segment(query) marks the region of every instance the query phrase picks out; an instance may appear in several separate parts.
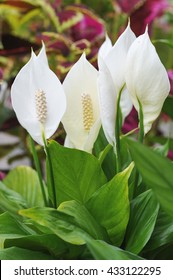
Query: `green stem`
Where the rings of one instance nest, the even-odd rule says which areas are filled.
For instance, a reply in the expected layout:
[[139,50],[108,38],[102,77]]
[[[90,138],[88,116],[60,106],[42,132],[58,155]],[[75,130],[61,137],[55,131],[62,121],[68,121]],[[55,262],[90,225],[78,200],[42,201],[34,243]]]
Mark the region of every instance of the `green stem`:
[[55,183],[54,181],[53,170],[51,159],[48,147],[47,141],[45,137],[44,131],[42,131],[42,137],[44,144],[44,146],[47,158],[49,171],[50,173],[50,183],[52,191],[53,197],[53,201],[52,201],[54,209],[55,208],[57,208],[56,192]]
[[[139,107],[139,112],[138,116],[139,118],[139,130],[138,141],[142,143],[143,143],[144,137],[144,117],[143,112],[142,105],[138,99]],[[139,177],[139,173],[137,169],[136,171],[134,184],[134,188],[135,192],[136,192],[138,185]]]
[[120,123],[121,116],[120,103],[121,95],[123,90],[125,86],[124,84],[120,91],[118,96],[117,103],[116,121],[115,128],[116,145],[116,147],[114,147],[114,148],[116,152],[116,163],[117,173],[121,171],[121,158],[120,147],[121,149],[120,144],[120,132],[121,128]]
[[37,170],[38,177],[40,185],[43,198],[45,206],[48,206],[47,195],[46,197],[45,187],[43,182],[41,170],[39,161],[38,157],[34,143],[34,142],[31,136],[29,134],[30,139],[30,143],[33,157],[36,170]]
[[142,106],[139,100],[138,99],[139,107],[139,132],[138,141],[142,143],[143,143],[144,137],[144,118],[143,113]]

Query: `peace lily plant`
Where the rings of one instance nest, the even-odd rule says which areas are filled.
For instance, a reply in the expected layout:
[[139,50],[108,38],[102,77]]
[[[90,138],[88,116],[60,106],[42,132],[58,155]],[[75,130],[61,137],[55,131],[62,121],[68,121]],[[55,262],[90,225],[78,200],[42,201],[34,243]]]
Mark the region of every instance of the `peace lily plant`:
[[[9,258],[16,259],[24,258],[29,259],[124,259],[155,259],[172,257],[173,199],[173,179],[172,164],[166,157],[168,150],[168,142],[155,151],[142,143],[153,122],[160,114],[163,103],[169,92],[170,87],[166,71],[157,54],[149,38],[147,28],[144,34],[136,38],[129,25],[113,46],[108,36],[98,52],[98,71],[89,62],[84,53],[69,71],[62,84],[49,68],[44,43],[38,55],[32,52],[30,61],[24,66],[16,77],[11,89],[12,104],[20,123],[37,143],[43,146],[46,153],[46,178],[42,176],[39,159],[33,141],[31,141],[31,147],[37,172],[30,167],[18,167],[10,172],[0,184],[0,247],[0,255],[1,259]],[[122,124],[132,107],[132,102],[138,113],[139,117],[139,139],[130,131],[130,135],[136,140],[129,139],[129,135],[124,136],[121,131]],[[49,138],[53,135],[59,124],[62,121],[66,135],[64,146]],[[40,185],[43,197],[40,196]],[[102,124],[104,134],[100,128]]]

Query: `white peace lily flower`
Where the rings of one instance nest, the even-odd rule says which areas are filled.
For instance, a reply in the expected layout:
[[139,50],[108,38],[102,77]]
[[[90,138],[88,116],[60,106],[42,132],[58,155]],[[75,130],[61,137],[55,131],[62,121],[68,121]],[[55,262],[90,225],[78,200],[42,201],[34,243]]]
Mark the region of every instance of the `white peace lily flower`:
[[37,57],[33,51],[31,57],[29,61],[20,71],[16,77],[13,83],[11,90],[11,98],[13,107],[19,122],[28,132],[35,141],[43,146],[43,141],[42,136],[43,132],[46,139],[50,138],[56,130],[66,109],[66,100],[64,92],[63,87],[56,75],[49,69],[44,44],[43,44],[42,48]]
[[145,33],[137,38],[132,45],[130,49],[127,57],[126,72],[126,84],[134,105],[139,115],[139,102],[141,103],[143,112],[144,122],[144,133],[147,133],[150,129],[154,120],[157,118],[161,111],[164,101],[168,95],[170,90],[170,84],[167,73],[164,67],[159,58],[154,46],[151,42],[148,34],[148,30],[146,29]]
[[101,124],[99,106],[97,86],[97,78],[98,72],[87,60],[84,53],[77,62],[73,66],[67,75],[63,83],[67,101],[67,108],[65,113],[62,119],[62,123],[67,134],[67,138],[65,144],[66,146],[75,148],[89,152],[91,152],[95,141],[98,135]]
[[108,141],[112,145],[115,141],[115,133],[116,111],[116,100],[122,89],[120,104],[122,115],[123,121],[130,112],[132,108],[132,102],[125,86],[125,78],[126,60],[128,51],[131,45],[136,38],[134,34],[130,28],[129,23],[127,28],[121,35],[112,47],[111,42],[107,35],[105,41],[99,49],[98,58],[99,72],[98,83],[100,103],[100,107],[102,124],[105,135]]
[[101,56],[98,60],[99,72],[98,84],[99,92],[100,112],[101,117],[101,121],[105,136],[108,142],[112,145],[115,143],[115,130],[116,114],[116,110],[117,96],[113,81],[109,70]]

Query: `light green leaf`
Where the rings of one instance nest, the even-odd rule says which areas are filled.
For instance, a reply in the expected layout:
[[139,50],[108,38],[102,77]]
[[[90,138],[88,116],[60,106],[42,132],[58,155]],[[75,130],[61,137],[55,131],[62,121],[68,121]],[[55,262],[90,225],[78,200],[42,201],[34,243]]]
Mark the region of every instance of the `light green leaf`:
[[26,208],[26,202],[22,196],[18,193],[8,188],[1,182],[0,183],[0,210],[4,212],[8,211],[9,213],[13,215],[17,215],[19,210],[25,208]]
[[[53,171],[53,175],[56,188],[56,196],[58,205],[62,202],[69,200],[75,200],[81,203],[85,203],[92,195],[92,194],[104,184],[105,184],[106,180],[105,176],[97,159],[92,155],[88,153],[79,150],[66,148],[60,145],[54,141],[51,141],[48,147],[51,159]],[[47,168],[49,192],[51,199],[53,196],[50,185],[50,178],[49,169]]]
[[142,176],[143,180],[148,186],[148,187],[152,189],[158,201],[166,212],[173,217],[173,165],[171,161],[165,158],[153,151],[149,148],[139,143],[128,140],[129,148],[131,154],[137,168]]
[[108,237],[106,233],[106,230],[99,225],[97,220],[92,216],[85,206],[75,201],[66,201],[68,202],[64,202],[59,206],[58,210],[69,215],[75,219],[77,225],[81,228],[91,236],[95,239],[101,239],[108,240]]
[[48,255],[45,254],[40,252],[34,251],[34,252],[30,250],[14,247],[9,248],[0,250],[0,260],[53,260],[54,258],[52,256]]
[[31,230],[26,226],[19,221],[12,217],[11,217],[9,213],[4,213],[0,215],[0,226],[1,224],[0,231],[0,237],[9,238],[14,238],[23,236],[28,235],[33,233],[33,231]]
[[98,260],[142,260],[142,258],[127,251],[125,251],[117,247],[110,245],[103,241],[99,240],[91,240],[87,242],[87,245],[94,258]]
[[150,238],[154,228],[158,213],[159,209],[159,206],[154,195],[153,194],[152,190],[149,190],[137,196],[133,201],[132,199],[131,205],[130,218],[126,234],[125,245],[125,249],[131,252],[136,254],[140,253],[143,248],[146,244]]
[[[47,228],[53,233],[65,241],[70,243],[72,244],[81,245],[86,243],[86,240],[96,237],[89,234],[97,234],[100,236],[101,232],[99,234],[96,228],[97,233],[94,233],[94,229],[90,230],[91,232],[86,232],[89,231],[88,227],[85,224],[85,219],[81,225],[81,217],[79,212],[78,209],[74,210],[75,212],[74,216],[68,215],[60,211],[50,208],[40,208],[36,207],[38,208],[33,208],[20,211],[20,214],[33,220],[35,227],[37,223],[40,226],[42,226],[42,232],[44,232],[44,226],[45,228],[45,232],[47,232]],[[91,217],[88,217],[86,213],[82,214],[87,220],[91,224],[93,224],[93,221],[89,221]],[[85,210],[82,211],[85,212]],[[65,210],[68,211],[70,210]]]
[[122,172],[117,174],[113,179],[99,189],[91,198],[87,203],[87,207],[92,214],[95,218],[107,231],[112,243],[118,246],[122,243],[127,225],[129,218],[129,211],[128,184],[128,179],[130,175],[133,168],[133,162],[129,167]]
[[43,200],[40,186],[37,173],[31,167],[25,166],[19,166],[14,169],[10,171],[3,181],[6,186],[10,189],[13,190],[18,193],[26,200],[27,204],[28,207],[39,206],[43,206],[44,204]]

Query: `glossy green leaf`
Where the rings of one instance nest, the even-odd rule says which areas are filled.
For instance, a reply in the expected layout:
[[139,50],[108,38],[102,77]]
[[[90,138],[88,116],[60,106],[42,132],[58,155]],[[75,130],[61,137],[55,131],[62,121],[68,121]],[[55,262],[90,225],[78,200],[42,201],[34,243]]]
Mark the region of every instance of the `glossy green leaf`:
[[48,255],[45,254],[40,252],[34,251],[34,252],[30,250],[14,247],[9,248],[0,250],[0,260],[53,260],[54,258],[52,256]]
[[154,249],[156,249],[164,245],[173,243],[173,219],[164,212],[162,211],[160,211],[153,233],[146,247],[145,248],[146,251],[150,251]]
[[108,241],[108,237],[104,228],[101,227],[98,223],[98,221],[95,217],[91,215],[87,208],[83,205],[75,201],[66,201],[68,202],[64,202],[59,206],[58,210],[69,215],[70,216],[75,218],[76,224],[86,232],[88,232],[90,236],[91,236],[95,239],[107,239]]
[[[51,141],[48,147],[52,163],[53,175],[56,188],[56,196],[58,205],[62,202],[69,200],[75,200],[81,203],[85,203],[92,195],[95,191],[101,187],[106,181],[106,179],[98,160],[92,155],[88,153],[79,150],[66,148],[60,145],[54,141]],[[51,199],[53,196],[50,185],[50,175],[48,167],[47,169],[48,179],[49,192]]]
[[39,206],[43,206],[44,204],[43,200],[40,186],[37,173],[31,167],[25,166],[19,166],[14,169],[10,171],[3,181],[6,186],[11,189],[18,193],[26,200],[27,204],[28,207]]
[[125,245],[125,249],[136,254],[140,253],[143,248],[146,244],[150,238],[154,228],[156,221],[159,209],[159,206],[157,201],[154,195],[153,194],[152,190],[149,190],[145,192],[136,197],[131,203],[130,217],[128,227],[126,233]]
[[87,203],[87,207],[95,218],[107,231],[112,243],[118,246],[122,243],[127,225],[129,218],[129,214],[130,210],[129,208],[128,187],[128,180],[130,175],[133,168],[133,163],[129,167],[122,172],[117,174],[113,179],[99,189],[92,197]]
[[52,255],[58,257],[67,252],[68,250],[68,248],[67,243],[66,243],[61,239],[57,236],[53,234],[45,234],[41,235],[32,235],[23,237],[19,237],[14,239],[9,239],[5,240],[4,245],[5,248],[14,247],[12,246],[19,247],[25,249],[33,250],[33,254],[37,251]]
[[144,181],[148,186],[148,187],[152,189],[158,200],[161,205],[166,212],[173,217],[173,165],[171,161],[165,158],[153,151],[149,148],[139,143],[128,140],[129,145],[129,149],[136,166],[142,176]]
[[25,208],[26,208],[26,202],[22,196],[18,193],[8,188],[1,182],[0,183],[0,209],[2,212],[6,212],[7,210],[10,214],[15,215],[17,215],[19,210]]
[[[45,227],[45,231],[47,231],[47,227],[53,233],[60,237],[62,239],[72,244],[80,245],[85,244],[87,239],[99,237],[101,238],[103,237],[101,228],[97,226],[95,221],[89,214],[87,210],[76,204],[77,208],[73,207],[69,201],[69,206],[64,207],[63,205],[59,208],[62,208],[61,211],[50,208],[33,208],[20,211],[20,214],[33,220],[34,221],[34,225],[38,224],[40,226]],[[73,210],[72,214],[70,210],[70,215],[62,212],[62,210],[69,212],[69,207]],[[90,226],[94,227],[92,228],[88,227]],[[88,226],[87,223],[90,225]],[[80,211],[78,211],[81,210],[81,214]]]
[[98,260],[142,260],[142,258],[134,254],[127,251],[125,251],[117,247],[111,245],[103,241],[99,240],[91,240],[87,242],[87,245],[94,258]]
[[31,230],[26,226],[19,221],[14,218],[10,216],[10,214],[6,212],[0,215],[0,226],[1,224],[0,231],[0,235],[1,237],[10,238],[14,238],[23,236],[28,235],[33,233],[33,231]]

